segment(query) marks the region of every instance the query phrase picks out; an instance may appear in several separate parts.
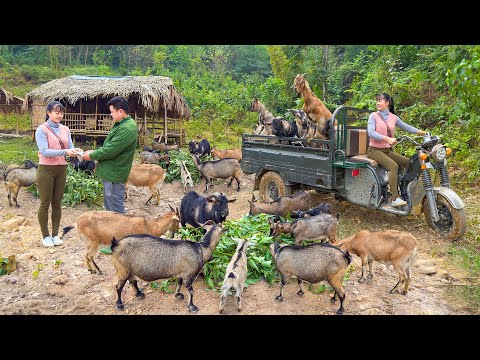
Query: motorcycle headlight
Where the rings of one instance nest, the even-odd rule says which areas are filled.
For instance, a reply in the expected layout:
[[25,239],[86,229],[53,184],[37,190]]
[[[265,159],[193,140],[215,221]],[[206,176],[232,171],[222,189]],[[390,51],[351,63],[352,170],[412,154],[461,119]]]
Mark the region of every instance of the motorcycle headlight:
[[433,147],[433,148],[430,155],[434,160],[439,161],[443,160],[446,156],[446,151],[445,146],[441,144],[438,144]]

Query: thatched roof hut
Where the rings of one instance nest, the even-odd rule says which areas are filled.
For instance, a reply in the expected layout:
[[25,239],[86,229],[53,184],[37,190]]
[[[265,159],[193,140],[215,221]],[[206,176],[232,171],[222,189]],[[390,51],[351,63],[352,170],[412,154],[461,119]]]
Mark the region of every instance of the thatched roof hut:
[[177,91],[170,78],[161,76],[123,76],[119,77],[97,76],[81,76],[76,75],[53,80],[38,87],[27,94],[23,105],[25,110],[31,113],[32,134],[39,125],[45,121],[46,104],[54,99],[63,103],[66,109],[63,123],[69,127],[73,135],[77,134],[97,137],[98,136],[105,137],[113,124],[107,103],[113,96],[121,96],[127,98],[129,103],[130,114],[138,124],[140,133],[144,137],[151,135],[167,134],[167,138],[178,138],[181,144],[185,136],[181,121],[190,117],[190,110],[183,96]]
[[22,108],[23,100],[22,98],[14,95],[10,92],[5,89],[1,88],[0,89],[0,113],[4,113],[6,114],[12,112],[22,113]]

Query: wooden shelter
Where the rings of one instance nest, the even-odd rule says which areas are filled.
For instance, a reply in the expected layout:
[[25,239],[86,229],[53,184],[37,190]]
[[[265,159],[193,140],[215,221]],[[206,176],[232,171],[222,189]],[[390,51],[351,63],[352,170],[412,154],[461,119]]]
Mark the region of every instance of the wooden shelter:
[[185,131],[183,127],[183,120],[190,118],[190,110],[182,95],[177,91],[170,78],[161,76],[123,76],[119,77],[97,76],[82,76],[74,75],[69,77],[53,80],[38,87],[27,94],[22,107],[31,114],[31,134],[33,139],[36,128],[46,120],[46,105],[53,100],[59,100],[65,107],[65,113],[62,123],[70,128],[74,142],[77,135],[92,136],[96,145],[97,137],[106,137],[113,123],[107,103],[113,96],[121,96],[128,99],[130,116],[137,122],[139,130],[139,145],[144,145],[149,137],[157,137],[163,135],[165,142],[172,140],[182,146],[185,140]]
[[22,111],[23,99],[20,97],[14,95],[10,92],[5,89],[1,88],[0,89],[0,113],[4,113],[5,114],[13,112],[21,113]]

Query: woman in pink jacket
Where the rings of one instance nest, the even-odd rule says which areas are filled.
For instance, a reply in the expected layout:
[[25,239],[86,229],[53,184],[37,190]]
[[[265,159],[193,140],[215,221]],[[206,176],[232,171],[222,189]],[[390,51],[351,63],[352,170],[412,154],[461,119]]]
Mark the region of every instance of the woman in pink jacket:
[[[64,193],[66,181],[66,169],[67,167],[66,156],[75,156],[77,152],[81,152],[81,149],[75,149],[72,140],[70,131],[68,127],[59,123],[63,119],[65,108],[59,101],[52,101],[47,105],[46,112],[46,122],[38,126],[35,133],[36,144],[38,148],[39,162],[36,176],[37,180],[37,186],[40,198],[40,206],[38,212],[38,218],[42,234],[42,244],[47,247],[58,245],[62,245],[63,241],[58,237],[58,233],[61,216],[61,201]],[[52,230],[51,237],[48,228],[48,215],[50,204],[52,208],[51,218],[52,222]]]
[[381,93],[376,95],[376,100],[377,112],[372,112],[369,117],[368,122],[368,135],[370,139],[366,155],[388,170],[388,176],[390,191],[392,195],[391,206],[402,206],[408,203],[399,196],[397,179],[399,166],[406,168],[410,159],[391,150],[391,146],[397,143],[394,133],[394,129],[398,126],[402,130],[418,135],[425,135],[425,132],[403,122],[394,112],[394,104],[393,99],[388,93]]

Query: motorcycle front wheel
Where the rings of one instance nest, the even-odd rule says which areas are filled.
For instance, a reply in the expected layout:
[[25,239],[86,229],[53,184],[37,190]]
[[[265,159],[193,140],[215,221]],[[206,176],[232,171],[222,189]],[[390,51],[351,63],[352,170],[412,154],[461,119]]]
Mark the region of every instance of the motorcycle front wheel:
[[440,219],[436,222],[431,218],[427,200],[425,197],[422,205],[423,211],[427,224],[445,238],[451,240],[457,240],[465,234],[466,230],[466,216],[463,208],[459,209],[454,208],[444,196],[439,193],[436,198],[437,210]]

